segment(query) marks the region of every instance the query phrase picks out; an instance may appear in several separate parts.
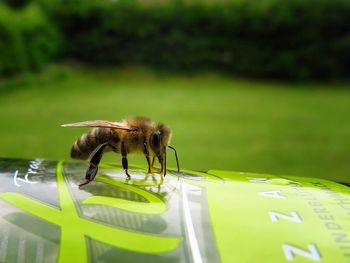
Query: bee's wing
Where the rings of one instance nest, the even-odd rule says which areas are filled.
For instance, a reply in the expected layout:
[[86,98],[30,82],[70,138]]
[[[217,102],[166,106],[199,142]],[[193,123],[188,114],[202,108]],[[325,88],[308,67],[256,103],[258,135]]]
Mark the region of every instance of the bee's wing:
[[123,123],[114,122],[102,120],[95,120],[93,121],[87,121],[74,123],[64,124],[60,126],[65,127],[98,127],[109,128],[125,130],[130,131],[135,130],[135,129]]

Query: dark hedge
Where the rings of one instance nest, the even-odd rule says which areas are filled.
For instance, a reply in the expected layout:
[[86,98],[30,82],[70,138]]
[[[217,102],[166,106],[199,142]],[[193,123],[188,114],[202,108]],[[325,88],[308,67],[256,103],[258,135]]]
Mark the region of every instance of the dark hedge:
[[20,10],[13,10],[0,3],[0,76],[7,76],[28,71],[33,71],[38,70],[50,60],[58,49],[59,47],[59,37],[58,32],[54,28],[50,21],[44,16],[39,8],[35,4],[31,4]]
[[31,1],[32,0],[0,0],[0,3],[3,2],[10,7],[14,9],[21,9],[28,5]]
[[187,4],[179,1],[161,5],[143,5],[136,1],[129,0],[109,1],[85,0],[51,0],[43,4],[60,29],[65,39],[64,45],[65,55],[88,63],[121,65],[130,64],[143,64],[165,69],[187,71],[213,69],[233,74],[255,77],[296,79],[348,77],[350,62],[350,0],[262,0],[258,1],[242,0],[214,5]]

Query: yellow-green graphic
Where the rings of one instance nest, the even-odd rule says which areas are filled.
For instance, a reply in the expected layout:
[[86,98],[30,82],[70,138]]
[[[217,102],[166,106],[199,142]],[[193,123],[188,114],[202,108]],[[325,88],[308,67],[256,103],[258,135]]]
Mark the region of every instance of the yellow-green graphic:
[[[137,232],[133,232],[104,225],[80,217],[77,211],[73,200],[65,181],[62,171],[62,161],[57,164],[57,184],[59,195],[59,199],[60,209],[56,209],[48,205],[27,196],[13,192],[9,192],[0,194],[0,198],[14,206],[24,211],[51,223],[60,226],[61,230],[59,257],[59,263],[68,262],[87,262],[87,254],[86,237],[102,242],[109,245],[136,252],[156,254],[164,253],[176,249],[182,239],[178,237],[159,236]],[[140,203],[114,198],[98,196],[88,198],[84,203],[89,204],[99,204],[112,206],[132,212],[150,214],[160,214],[164,212],[166,207],[163,201],[159,198],[143,190],[116,182],[109,178],[101,178],[100,181],[120,187],[134,192],[143,196],[150,203]]]
[[116,186],[123,189],[128,190],[140,195],[145,198],[148,202],[147,203],[127,200],[121,198],[101,196],[92,196],[86,199],[83,203],[86,204],[93,204],[106,205],[118,208],[130,212],[145,214],[162,214],[166,209],[166,205],[162,199],[144,190],[113,180],[111,178],[100,176],[96,181],[102,182],[108,184]]

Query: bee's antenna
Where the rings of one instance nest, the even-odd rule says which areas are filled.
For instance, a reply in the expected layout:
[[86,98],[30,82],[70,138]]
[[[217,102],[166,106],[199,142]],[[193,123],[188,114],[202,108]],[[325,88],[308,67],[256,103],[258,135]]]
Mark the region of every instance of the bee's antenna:
[[173,150],[174,150],[177,164],[177,167],[178,171],[176,172],[180,172],[180,169],[178,159],[177,153],[175,148],[169,145],[168,146],[169,148]]

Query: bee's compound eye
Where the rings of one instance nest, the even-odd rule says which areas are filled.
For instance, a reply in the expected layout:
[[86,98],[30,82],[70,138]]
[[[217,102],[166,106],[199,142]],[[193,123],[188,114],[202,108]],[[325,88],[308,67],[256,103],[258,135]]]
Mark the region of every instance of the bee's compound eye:
[[159,146],[160,148],[161,138],[161,132],[157,130],[157,131],[154,132],[151,137],[151,143],[153,146],[158,148]]

